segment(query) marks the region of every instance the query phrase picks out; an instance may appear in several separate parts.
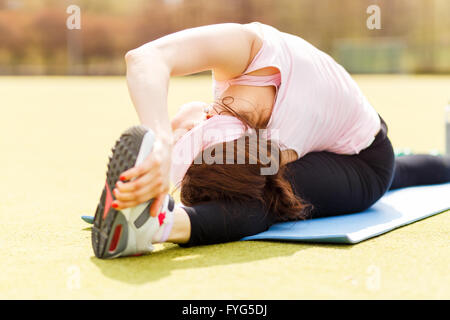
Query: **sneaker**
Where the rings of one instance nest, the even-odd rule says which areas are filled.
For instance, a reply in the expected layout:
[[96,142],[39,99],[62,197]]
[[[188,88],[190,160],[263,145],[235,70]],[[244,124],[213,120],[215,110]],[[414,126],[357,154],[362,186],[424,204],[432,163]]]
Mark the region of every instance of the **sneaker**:
[[160,211],[156,217],[151,217],[149,211],[154,199],[148,201],[137,206],[121,210],[116,210],[111,206],[115,198],[112,192],[121,173],[143,162],[152,150],[155,138],[152,131],[142,126],[134,126],[124,132],[116,143],[112,151],[112,155],[109,160],[105,186],[96,210],[92,232],[92,245],[96,257],[105,259],[109,259],[123,256],[140,255],[153,251],[152,243],[159,242],[154,240],[167,239],[173,220],[174,201],[170,195],[166,196]]

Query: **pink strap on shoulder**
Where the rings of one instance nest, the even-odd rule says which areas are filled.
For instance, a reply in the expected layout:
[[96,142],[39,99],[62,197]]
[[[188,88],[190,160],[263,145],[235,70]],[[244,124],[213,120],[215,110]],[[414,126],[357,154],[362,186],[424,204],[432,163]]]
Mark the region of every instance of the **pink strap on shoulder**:
[[175,186],[179,186],[188,169],[198,154],[209,147],[220,143],[227,142],[240,138],[246,133],[246,128],[245,124],[235,117],[222,115],[215,115],[209,119],[204,121],[183,135],[175,144],[172,152],[171,179]]
[[221,81],[215,81],[215,85],[216,91],[215,93],[216,97],[220,96],[229,86],[234,85],[262,86],[274,86],[277,91],[281,83],[281,75],[278,71],[278,73],[271,75],[259,75],[261,76],[244,74],[238,77],[229,80]]
[[280,85],[281,81],[281,76],[279,72],[278,73],[271,75],[252,75],[244,74],[234,79],[228,80],[229,85],[241,85],[262,86],[273,86],[277,87]]

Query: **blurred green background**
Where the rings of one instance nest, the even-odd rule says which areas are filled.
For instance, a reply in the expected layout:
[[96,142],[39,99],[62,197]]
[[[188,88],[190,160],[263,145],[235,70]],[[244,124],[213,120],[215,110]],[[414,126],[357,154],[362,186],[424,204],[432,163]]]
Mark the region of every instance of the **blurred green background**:
[[[298,35],[331,55],[351,73],[450,73],[450,1],[446,0],[231,0],[221,1],[199,0],[0,0],[0,74],[40,74],[117,75],[125,73],[124,55],[128,50],[167,34],[186,28],[225,22],[235,22],[244,23],[258,21],[272,25],[281,30]],[[81,29],[68,30],[66,26],[68,15],[65,8],[74,4],[81,8]],[[365,24],[370,15],[367,11],[368,6],[379,5],[381,12],[381,29],[369,30]]]

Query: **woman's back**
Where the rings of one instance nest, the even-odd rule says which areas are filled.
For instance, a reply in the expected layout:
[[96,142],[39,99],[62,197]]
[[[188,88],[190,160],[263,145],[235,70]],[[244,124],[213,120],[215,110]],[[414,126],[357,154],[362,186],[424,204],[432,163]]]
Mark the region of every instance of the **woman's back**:
[[[255,85],[254,81],[245,78],[247,74],[269,67],[275,68],[280,71],[280,80],[270,118],[267,124],[267,128],[277,135],[282,149],[294,149],[299,157],[313,151],[328,151],[343,154],[354,154],[369,146],[380,128],[380,123],[378,115],[349,74],[336,62],[329,56],[299,37],[281,32],[270,26],[259,23],[252,23],[251,26],[259,30],[263,41],[261,48],[242,76],[231,80],[240,85]],[[214,91],[216,100],[223,92],[223,84],[214,80]]]

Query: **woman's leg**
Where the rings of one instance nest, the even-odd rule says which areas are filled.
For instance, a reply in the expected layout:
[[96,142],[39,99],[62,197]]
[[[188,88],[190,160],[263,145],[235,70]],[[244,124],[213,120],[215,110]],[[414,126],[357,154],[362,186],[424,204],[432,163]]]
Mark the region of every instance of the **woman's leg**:
[[168,242],[181,244],[186,243],[189,241],[191,233],[191,225],[189,217],[186,211],[181,207],[176,207],[174,210],[174,219],[172,228],[167,241]]
[[416,154],[418,155],[413,155],[398,157],[395,161],[395,165],[394,178],[390,190],[395,189],[419,185],[439,184],[440,183],[450,182],[450,157],[435,156],[422,154]]
[[268,229],[275,221],[261,203],[254,201],[243,203],[219,201],[211,201],[188,207],[179,207],[176,209],[175,218],[173,229],[169,237],[168,242],[177,243],[184,247],[236,241],[246,236],[253,235]]
[[[355,156],[345,156],[325,152],[311,153],[289,165],[289,178],[296,194],[309,202],[314,206],[311,217],[328,216],[349,213],[364,210],[380,198],[389,187],[393,168],[393,151],[391,160],[389,153],[383,156],[388,162],[385,177],[381,177],[367,163]],[[267,230],[276,221],[264,208],[262,204],[256,202],[241,203],[215,202],[207,202],[191,207],[176,207],[174,225],[168,241],[185,246],[203,245],[233,241]]]
[[[319,152],[311,153],[294,162],[288,164],[288,177],[296,194],[312,204],[311,218],[344,214],[365,210],[381,198],[388,189],[420,184],[438,183],[450,181],[450,162],[449,158],[429,156],[414,156],[395,159],[391,143],[387,137],[387,127],[382,120],[382,129],[370,147],[355,155],[342,155],[326,152]],[[217,243],[238,240],[245,236],[251,235],[264,231],[271,225],[276,222],[260,203],[244,203],[207,202],[193,207],[177,207],[174,226],[168,241],[178,243],[182,246],[190,246]],[[394,158],[396,167],[394,176]]]
[[394,154],[391,143],[387,137],[387,127],[382,119],[381,129],[374,141],[369,147],[354,155],[342,155],[326,152],[316,152],[308,154],[296,161],[288,164],[291,178],[291,183],[296,193],[305,200],[312,204],[313,208],[310,215],[311,218],[337,215],[362,211],[368,208],[384,195],[390,186],[392,180],[394,168]]
[[[341,155],[325,152],[311,153],[288,165],[288,173],[287,177],[291,183],[296,194],[311,203],[315,207],[312,211],[312,217],[335,215],[360,211],[366,209],[381,197],[389,187],[392,179],[394,160],[394,154],[390,143],[386,136],[387,131],[385,126],[370,147],[357,155]],[[185,246],[201,245],[233,241],[264,231],[276,221],[259,202],[236,203],[212,201],[189,207],[179,208],[169,241]]]
[[[381,197],[389,187],[392,176],[394,157],[391,145],[388,140],[381,143],[377,139],[373,146],[373,155],[363,153],[364,157],[371,158],[370,165],[358,155],[352,156],[339,155],[326,152],[311,153],[300,159],[288,165],[288,177],[297,195],[310,202],[315,207],[312,211],[312,217],[336,215],[360,211],[366,209]],[[264,231],[276,221],[259,202],[235,203],[214,201],[200,204],[191,207],[177,208],[173,230],[168,241],[178,243],[182,246],[192,246],[235,241],[247,236]]]
[[331,216],[359,212],[368,208],[381,198],[388,189],[390,185],[390,177],[383,178],[379,175],[366,163],[356,157],[338,155],[331,153],[320,152],[318,153],[312,153],[304,157],[304,161],[295,163],[291,167],[296,175],[293,175],[292,184],[296,193],[313,206],[309,217],[313,218]]

